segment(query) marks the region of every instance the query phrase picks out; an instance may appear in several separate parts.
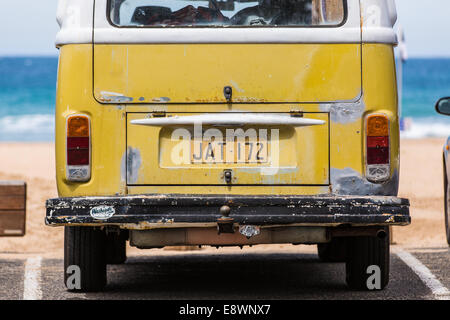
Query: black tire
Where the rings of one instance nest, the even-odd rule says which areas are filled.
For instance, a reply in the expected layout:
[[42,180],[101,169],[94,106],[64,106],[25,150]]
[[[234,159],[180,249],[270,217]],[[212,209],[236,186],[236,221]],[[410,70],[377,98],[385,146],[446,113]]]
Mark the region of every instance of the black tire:
[[[82,292],[90,292],[101,291],[106,285],[107,280],[105,247],[106,249],[106,236],[103,230],[91,227],[65,227],[65,241],[64,245],[65,249],[64,256],[64,282],[69,291]],[[80,282],[78,288],[72,288],[68,286],[68,279],[73,274],[66,272],[70,266],[78,266],[80,273]]]
[[450,187],[448,183],[447,173],[446,169],[445,160],[444,158],[444,199],[445,219],[445,227],[447,242],[450,247],[450,207],[450,202],[449,204],[450,198]]
[[318,244],[318,253],[319,259],[323,262],[346,262],[346,238],[334,238],[328,243],[322,244]]
[[[347,284],[351,289],[360,290],[383,290],[387,285],[389,281],[390,251],[389,228],[385,228],[386,236],[381,239],[377,237],[356,237],[348,239],[346,269],[346,280]],[[380,271],[380,286],[377,288],[369,288],[367,283],[372,274],[369,268],[372,266],[378,266]]]
[[106,264],[124,264],[127,258],[126,253],[126,241],[127,237],[124,231],[121,231],[120,234],[108,234],[106,237]]

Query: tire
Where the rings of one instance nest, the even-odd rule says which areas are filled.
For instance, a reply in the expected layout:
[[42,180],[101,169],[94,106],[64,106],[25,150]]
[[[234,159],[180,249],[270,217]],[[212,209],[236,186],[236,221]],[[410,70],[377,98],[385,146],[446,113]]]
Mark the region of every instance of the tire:
[[108,234],[106,237],[106,264],[124,264],[127,258],[126,253],[126,241],[127,237],[123,231],[118,234]]
[[[348,240],[347,250],[346,273],[346,280],[347,284],[351,289],[360,290],[383,290],[387,285],[389,281],[390,251],[389,228],[385,228],[386,236],[382,239],[375,237],[355,237]],[[370,268],[372,266],[378,266],[380,272],[379,287],[373,288],[369,288],[368,283],[374,271]]]
[[[107,282],[106,261],[105,248],[106,250],[106,235],[102,230],[91,227],[65,227],[65,238],[64,245],[65,249],[64,256],[64,282],[69,291],[80,292],[93,292],[100,291],[105,287]],[[69,270],[74,269],[67,269],[71,266],[78,266],[80,273],[80,280],[78,284],[75,288],[70,287],[68,281],[72,274]]]
[[319,259],[323,262],[346,262],[346,238],[334,238],[328,243],[322,244],[318,244],[318,253]]
[[445,160],[444,163],[444,199],[445,219],[445,227],[447,242],[450,247],[450,195],[450,187],[448,183],[447,173],[446,171]]

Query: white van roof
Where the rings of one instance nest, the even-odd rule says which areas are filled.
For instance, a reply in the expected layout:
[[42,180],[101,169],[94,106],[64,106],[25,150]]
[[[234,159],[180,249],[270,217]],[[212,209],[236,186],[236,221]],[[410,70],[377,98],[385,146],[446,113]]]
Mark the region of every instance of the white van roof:
[[342,26],[326,28],[249,28],[244,32],[238,28],[151,28],[118,28],[110,24],[106,14],[108,0],[59,0],[57,12],[57,22],[61,26],[56,38],[57,47],[67,44],[106,43],[249,43],[370,43],[378,43],[397,44],[397,37],[393,27],[397,19],[395,0],[346,0],[348,5],[348,16],[346,21]]

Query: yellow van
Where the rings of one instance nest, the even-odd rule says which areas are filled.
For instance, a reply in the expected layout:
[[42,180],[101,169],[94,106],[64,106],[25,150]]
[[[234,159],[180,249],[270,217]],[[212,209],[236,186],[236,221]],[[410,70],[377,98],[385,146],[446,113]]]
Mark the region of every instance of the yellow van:
[[51,226],[65,226],[65,281],[70,280],[69,267],[78,266],[81,271],[80,285],[69,289],[84,291],[101,290],[106,284],[106,264],[126,261],[126,240],[132,246],[143,249],[170,246],[241,246],[263,244],[317,244],[321,260],[346,262],[346,281],[350,288],[381,289],[387,285],[389,276],[389,226],[409,225],[409,200],[397,198],[399,179],[399,134],[394,47],[397,41],[393,26],[397,20],[394,0],[61,0],[59,4],[57,45],[60,50],[56,111],[56,172],[59,198],[47,200],[46,223]]

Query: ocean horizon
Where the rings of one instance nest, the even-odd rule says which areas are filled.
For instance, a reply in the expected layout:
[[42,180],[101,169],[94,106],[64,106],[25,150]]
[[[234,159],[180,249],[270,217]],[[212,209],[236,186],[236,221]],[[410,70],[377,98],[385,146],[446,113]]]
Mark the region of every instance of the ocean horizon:
[[[0,58],[0,141],[7,142],[54,142],[54,111],[56,96],[56,89],[58,57],[54,56],[5,56]],[[439,115],[435,112],[434,106],[438,99],[445,96],[450,96],[450,58],[411,58],[404,64],[403,83],[403,112],[402,116],[405,120],[406,126],[409,130],[402,132],[402,138],[446,137],[450,135],[450,117]]]

